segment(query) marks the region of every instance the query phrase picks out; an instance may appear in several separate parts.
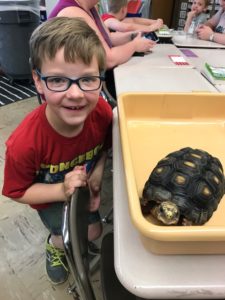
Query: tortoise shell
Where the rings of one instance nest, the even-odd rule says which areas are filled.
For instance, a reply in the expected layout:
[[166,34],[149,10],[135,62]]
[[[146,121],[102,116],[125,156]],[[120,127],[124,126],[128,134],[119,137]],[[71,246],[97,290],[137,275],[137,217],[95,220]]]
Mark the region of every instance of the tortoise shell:
[[[142,195],[141,204],[143,214],[147,214],[151,213],[166,225],[176,224],[187,225],[195,224],[196,225],[201,225],[208,221],[217,208],[220,201],[224,194],[224,183],[225,183],[222,165],[218,158],[212,156],[205,151],[188,147],[171,153],[161,160],[156,165],[145,184]],[[165,206],[167,210],[167,220],[159,217]],[[177,211],[173,211],[172,206],[176,207]],[[172,220],[174,218],[177,220]]]

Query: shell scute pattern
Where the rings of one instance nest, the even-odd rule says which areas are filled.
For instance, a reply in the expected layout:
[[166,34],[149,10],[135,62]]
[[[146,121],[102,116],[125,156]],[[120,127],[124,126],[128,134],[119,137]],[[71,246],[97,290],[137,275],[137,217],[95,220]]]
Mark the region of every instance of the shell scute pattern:
[[194,149],[187,147],[171,153],[158,162],[145,184],[142,195],[141,204],[143,214],[153,214],[158,220],[167,225],[173,225],[177,224],[184,225],[201,225],[208,221],[217,208],[220,201],[224,194],[224,190],[225,182],[222,165],[218,158],[214,157],[207,152],[199,149]]

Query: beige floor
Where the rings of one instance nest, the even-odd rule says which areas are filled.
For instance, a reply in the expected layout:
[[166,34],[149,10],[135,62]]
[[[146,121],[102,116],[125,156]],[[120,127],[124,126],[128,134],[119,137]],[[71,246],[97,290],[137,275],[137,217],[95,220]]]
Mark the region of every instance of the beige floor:
[[[70,300],[74,298],[67,292],[69,281],[60,286],[54,286],[49,282],[45,273],[45,240],[48,233],[42,224],[36,212],[26,205],[17,203],[0,195],[0,279],[0,299],[3,300],[61,300]],[[12,131],[28,112],[38,105],[37,98],[32,98],[26,100],[5,106],[0,108],[0,189],[2,188],[4,164],[5,141]],[[98,273],[94,276],[92,281],[94,285],[97,299],[101,299],[100,286]]]

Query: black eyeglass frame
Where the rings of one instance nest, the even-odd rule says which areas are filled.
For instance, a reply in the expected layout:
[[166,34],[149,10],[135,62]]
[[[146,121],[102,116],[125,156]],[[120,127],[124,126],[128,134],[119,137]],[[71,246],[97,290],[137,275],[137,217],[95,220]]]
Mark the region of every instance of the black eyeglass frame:
[[[50,91],[57,92],[63,92],[67,90],[71,87],[71,85],[75,83],[80,89],[81,90],[85,92],[89,92],[98,90],[101,87],[102,81],[105,81],[105,78],[104,73],[99,76],[83,76],[76,79],[72,79],[65,76],[43,76],[39,70],[37,69],[35,69],[36,74],[40,77],[40,79],[44,81],[46,85],[46,86]],[[48,78],[63,78],[68,80],[68,85],[66,89],[58,91],[59,90],[53,90],[49,88],[47,82]],[[100,80],[99,87],[94,89],[88,89],[88,90],[81,88],[79,81],[85,78],[99,78]]]

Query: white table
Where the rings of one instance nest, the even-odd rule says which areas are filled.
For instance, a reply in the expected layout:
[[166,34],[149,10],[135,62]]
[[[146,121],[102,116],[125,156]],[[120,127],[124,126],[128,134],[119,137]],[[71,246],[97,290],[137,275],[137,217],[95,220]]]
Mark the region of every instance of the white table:
[[225,299],[225,255],[156,255],[149,252],[143,247],[138,231],[131,222],[128,205],[128,197],[126,187],[120,140],[118,123],[117,110],[114,108],[113,143],[113,164],[114,206],[114,232],[115,270],[120,281],[130,292],[139,297],[150,299]]
[[225,93],[225,84],[223,85],[215,85],[216,88],[219,92],[224,93]]
[[182,68],[191,68],[195,67],[191,64],[191,61],[187,58],[183,54],[177,47],[172,44],[156,44],[152,50],[148,53],[143,56],[136,56],[132,57],[129,61],[121,65],[122,66],[126,67],[127,66],[131,66],[135,67],[138,66],[142,66],[146,69],[154,67],[160,68],[162,67],[173,68],[177,68],[178,66],[170,59],[169,55],[179,55],[183,57],[190,64],[182,66]]
[[[193,52],[196,56],[190,57],[189,55],[192,54],[192,53],[188,53],[188,59],[189,59],[196,69],[201,73],[204,68],[205,63],[207,63],[213,66],[218,67],[225,67],[225,49],[208,49],[186,48],[182,48],[181,51],[189,51]],[[215,88],[220,92],[225,92],[225,82],[224,80],[224,84],[215,85]]]
[[131,59],[130,63],[123,64],[114,69],[114,73],[115,83],[117,95],[126,92],[170,92],[218,92],[216,88],[203,77],[197,70],[189,68],[178,67],[174,68],[159,68],[155,67],[147,68],[147,65],[141,63],[134,65]]
[[202,49],[192,48],[188,49],[180,49],[182,53],[182,50],[189,50],[194,53],[197,57],[186,57],[184,53],[184,57],[189,59],[189,60],[197,70],[201,71],[206,63],[207,63],[216,67],[219,67],[224,66],[225,68],[225,49]]
[[210,49],[217,48],[225,48],[225,45],[219,44],[214,42],[202,40],[197,38],[198,37],[182,32],[174,32],[173,35],[172,40],[175,46],[176,45],[178,47],[199,48],[212,48]]

